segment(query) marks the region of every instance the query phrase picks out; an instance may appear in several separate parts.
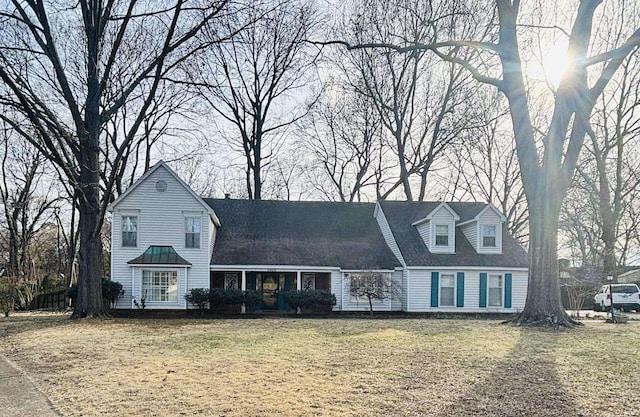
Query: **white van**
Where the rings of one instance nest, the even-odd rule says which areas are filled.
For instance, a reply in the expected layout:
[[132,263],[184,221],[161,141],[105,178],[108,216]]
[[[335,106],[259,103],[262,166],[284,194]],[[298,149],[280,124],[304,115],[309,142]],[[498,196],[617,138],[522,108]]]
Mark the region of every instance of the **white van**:
[[640,312],[640,290],[636,284],[613,284],[609,285],[603,285],[594,297],[594,311],[608,311],[611,306],[611,300],[610,287],[612,288],[613,296],[613,304],[615,308],[628,311],[633,310]]

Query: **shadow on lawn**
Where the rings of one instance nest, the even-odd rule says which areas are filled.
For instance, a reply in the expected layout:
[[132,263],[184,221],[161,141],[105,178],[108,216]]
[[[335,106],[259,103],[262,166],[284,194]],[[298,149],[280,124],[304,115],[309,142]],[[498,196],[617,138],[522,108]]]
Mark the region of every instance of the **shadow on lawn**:
[[479,380],[453,404],[437,415],[439,417],[466,417],[470,416],[515,417],[555,417],[559,416],[578,417],[587,415],[579,411],[571,395],[560,381],[556,367],[555,359],[556,335],[534,330],[523,330],[519,341],[508,355],[498,363],[487,378]]

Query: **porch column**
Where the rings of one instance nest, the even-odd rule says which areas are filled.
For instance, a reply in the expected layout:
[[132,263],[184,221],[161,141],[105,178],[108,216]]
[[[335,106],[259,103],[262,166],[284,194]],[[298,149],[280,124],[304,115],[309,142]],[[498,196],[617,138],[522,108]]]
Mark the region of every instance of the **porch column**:
[[[301,271],[297,271],[297,281],[296,279],[297,287],[297,291],[301,291],[302,287],[301,276]],[[301,311],[299,306],[296,311],[297,314],[301,314]]]
[[[241,287],[242,291],[246,291],[246,272],[247,271],[243,270],[241,272]],[[246,305],[243,303],[241,307],[241,314],[246,314]]]

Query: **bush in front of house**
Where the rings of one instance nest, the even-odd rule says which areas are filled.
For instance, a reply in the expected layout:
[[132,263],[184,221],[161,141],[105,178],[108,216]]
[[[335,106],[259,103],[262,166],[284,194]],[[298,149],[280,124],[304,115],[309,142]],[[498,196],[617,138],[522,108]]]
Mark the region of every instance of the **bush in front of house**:
[[[102,281],[102,294],[103,300],[108,308],[114,307],[118,300],[125,292],[121,283],[107,279],[103,278]],[[73,301],[74,305],[78,295],[78,287],[77,283],[73,283],[65,292],[65,296],[69,297]]]
[[210,301],[210,290],[203,288],[192,288],[184,297],[187,302],[195,306],[203,313],[207,305]]
[[301,291],[289,292],[284,294],[284,301],[290,308],[295,309],[299,308],[317,311],[330,311],[337,302],[335,295],[329,291],[325,290],[305,290]]
[[251,310],[257,306],[262,302],[263,296],[262,298],[262,293],[254,290],[246,290],[248,291],[244,291],[244,303],[247,309]]
[[244,304],[249,311],[262,302],[262,293],[252,290],[243,291],[239,289],[231,288],[226,289],[216,288],[210,290],[210,294],[209,301],[212,308],[225,310],[225,307],[238,307]]

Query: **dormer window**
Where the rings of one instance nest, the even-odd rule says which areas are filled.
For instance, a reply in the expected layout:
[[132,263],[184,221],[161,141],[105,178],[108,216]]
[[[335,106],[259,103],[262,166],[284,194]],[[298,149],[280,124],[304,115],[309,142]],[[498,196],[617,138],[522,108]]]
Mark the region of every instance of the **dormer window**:
[[497,236],[496,225],[482,225],[482,246],[485,248],[497,248],[496,234]]
[[435,246],[449,246],[449,225],[445,224],[436,224],[435,229]]

